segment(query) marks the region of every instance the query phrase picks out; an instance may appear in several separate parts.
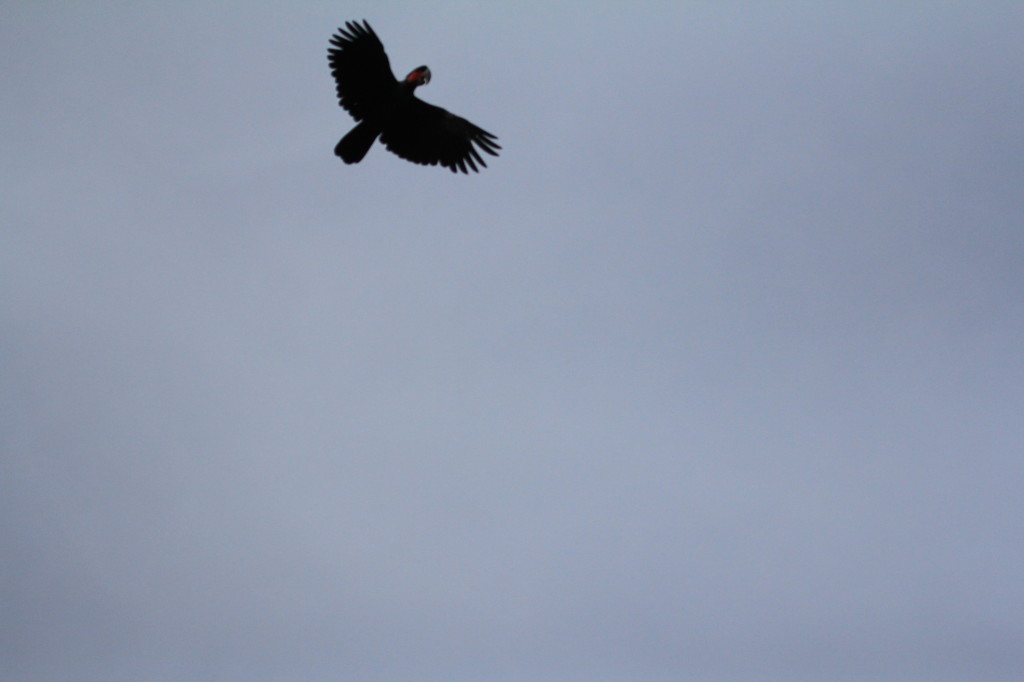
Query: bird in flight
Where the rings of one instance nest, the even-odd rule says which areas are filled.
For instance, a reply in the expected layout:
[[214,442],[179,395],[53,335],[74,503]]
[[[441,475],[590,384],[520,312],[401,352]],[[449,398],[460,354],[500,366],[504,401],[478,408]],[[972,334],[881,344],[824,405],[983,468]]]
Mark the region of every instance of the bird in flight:
[[362,160],[378,136],[387,149],[402,158],[423,165],[441,165],[455,172],[478,171],[478,166],[487,167],[478,149],[495,157],[500,146],[495,142],[497,137],[462,118],[418,98],[413,94],[416,88],[429,82],[432,73],[425,65],[416,68],[400,81],[395,78],[381,41],[365,19],[362,23],[349,21],[331,39],[327,57],[335,81],[339,104],[359,123],[335,146],[335,153],[348,165]]

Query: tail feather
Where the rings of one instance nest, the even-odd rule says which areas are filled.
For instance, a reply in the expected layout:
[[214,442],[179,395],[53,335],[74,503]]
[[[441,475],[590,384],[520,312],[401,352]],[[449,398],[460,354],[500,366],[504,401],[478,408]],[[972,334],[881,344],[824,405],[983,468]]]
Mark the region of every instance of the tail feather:
[[366,121],[362,121],[339,141],[335,148],[335,153],[347,164],[357,163],[363,159],[380,133],[380,129],[371,125]]

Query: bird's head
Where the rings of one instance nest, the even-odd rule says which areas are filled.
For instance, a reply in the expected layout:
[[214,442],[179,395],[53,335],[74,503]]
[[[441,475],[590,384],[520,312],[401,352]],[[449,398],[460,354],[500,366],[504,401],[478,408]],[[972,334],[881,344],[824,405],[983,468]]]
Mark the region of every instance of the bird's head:
[[429,68],[426,66],[420,66],[409,73],[405,78],[405,82],[416,86],[425,85],[430,81],[431,75]]

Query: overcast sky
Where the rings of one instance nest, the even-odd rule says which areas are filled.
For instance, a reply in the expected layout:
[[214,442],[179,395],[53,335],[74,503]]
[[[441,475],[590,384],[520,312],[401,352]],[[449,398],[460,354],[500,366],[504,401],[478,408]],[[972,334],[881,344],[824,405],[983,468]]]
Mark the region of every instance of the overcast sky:
[[[1024,674],[1024,12],[1022,3],[526,2],[5,3],[0,30],[0,171],[0,675],[5,681],[320,680],[463,682],[1020,680]],[[329,36],[343,21],[366,18],[377,30],[399,75],[427,63],[434,79],[418,93],[498,135],[504,151],[478,176],[412,165],[375,146],[360,165],[345,166],[331,152],[353,121],[337,104],[326,58]]]

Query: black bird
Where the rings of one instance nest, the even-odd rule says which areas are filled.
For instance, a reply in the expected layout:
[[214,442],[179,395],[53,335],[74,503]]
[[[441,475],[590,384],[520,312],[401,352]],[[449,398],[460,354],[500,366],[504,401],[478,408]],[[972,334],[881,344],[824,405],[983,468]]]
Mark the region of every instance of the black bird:
[[328,58],[340,104],[359,123],[336,145],[335,152],[347,165],[361,161],[378,136],[389,151],[416,164],[446,166],[453,172],[478,171],[477,164],[487,167],[474,145],[491,156],[497,156],[496,136],[442,108],[426,103],[415,96],[414,89],[429,82],[431,75],[426,65],[412,70],[401,82],[395,79],[381,41],[366,20],[362,22],[348,22],[331,38]]

